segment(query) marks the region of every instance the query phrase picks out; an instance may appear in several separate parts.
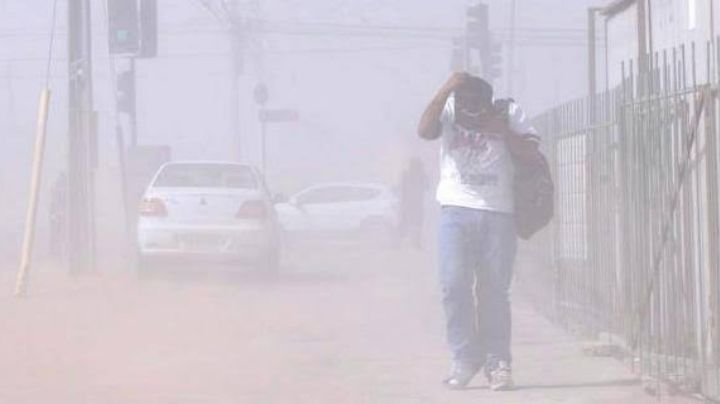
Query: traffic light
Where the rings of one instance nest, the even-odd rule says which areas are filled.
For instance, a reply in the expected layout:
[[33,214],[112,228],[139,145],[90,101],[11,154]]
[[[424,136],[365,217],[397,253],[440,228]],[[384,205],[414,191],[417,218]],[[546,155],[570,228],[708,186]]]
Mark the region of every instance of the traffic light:
[[157,50],[157,0],[107,0],[108,9],[109,41],[110,54],[132,55],[147,58],[156,56]]
[[134,117],[136,96],[135,93],[135,75],[133,70],[128,70],[117,75],[117,107],[119,111],[126,113]]
[[109,24],[109,48],[111,54],[136,54],[139,50],[139,25],[137,4],[136,0],[107,0]]

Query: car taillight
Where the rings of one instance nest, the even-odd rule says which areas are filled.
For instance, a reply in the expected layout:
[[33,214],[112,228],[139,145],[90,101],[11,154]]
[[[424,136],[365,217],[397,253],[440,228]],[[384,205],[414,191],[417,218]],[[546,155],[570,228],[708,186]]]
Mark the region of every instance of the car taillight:
[[268,216],[268,212],[266,204],[262,201],[248,201],[243,204],[237,213],[236,217],[240,219],[260,219],[265,220]]
[[144,198],[141,202],[139,208],[139,212],[140,216],[155,217],[162,217],[167,216],[167,210],[165,204],[162,199],[158,198]]

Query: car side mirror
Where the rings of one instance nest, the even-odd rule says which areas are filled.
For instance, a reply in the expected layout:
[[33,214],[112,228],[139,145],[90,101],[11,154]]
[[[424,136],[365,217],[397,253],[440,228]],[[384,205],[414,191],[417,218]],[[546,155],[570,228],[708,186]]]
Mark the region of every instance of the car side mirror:
[[287,196],[281,193],[277,193],[272,196],[272,199],[273,203],[283,203],[288,202],[288,200]]

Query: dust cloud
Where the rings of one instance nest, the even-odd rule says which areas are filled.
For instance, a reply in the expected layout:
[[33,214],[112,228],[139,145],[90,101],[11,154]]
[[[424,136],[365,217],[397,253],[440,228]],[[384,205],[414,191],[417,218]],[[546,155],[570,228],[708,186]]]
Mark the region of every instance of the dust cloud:
[[[417,137],[418,122],[428,103],[457,66],[453,60],[466,33],[468,1],[366,0],[157,0],[157,50],[149,57],[112,53],[112,1],[91,2],[87,18],[91,67],[91,105],[78,100],[70,83],[77,74],[69,44],[78,27],[68,27],[71,0],[0,0],[0,187],[4,194],[0,208],[0,381],[0,403],[196,403],[447,402],[440,381],[449,364],[437,271],[437,232],[440,209],[434,197],[439,177],[439,144]],[[501,46],[498,76],[492,80],[497,98],[514,97],[530,117],[586,92],[584,33],[589,1],[488,1],[490,29]],[[52,92],[27,293],[20,299],[13,295],[21,254],[31,182],[38,95],[46,82]],[[534,282],[537,267],[549,264],[541,246],[552,236],[546,234],[537,244],[520,246],[518,292]],[[197,170],[155,177],[158,170],[164,163],[238,166],[206,176]],[[191,256],[142,257],[142,247],[166,251],[190,248]],[[73,112],[89,107],[96,113],[85,115],[92,130],[72,129]],[[476,51],[471,49],[467,69],[482,75]],[[70,145],[91,135],[84,158]],[[544,302],[550,294],[530,288],[530,300]],[[76,170],[87,170],[93,186],[79,182]],[[234,248],[248,253],[241,257],[227,256]],[[71,209],[80,196],[85,212]],[[254,219],[276,223],[260,229]],[[89,160],[74,170],[70,161]],[[132,70],[134,86],[124,82]]]

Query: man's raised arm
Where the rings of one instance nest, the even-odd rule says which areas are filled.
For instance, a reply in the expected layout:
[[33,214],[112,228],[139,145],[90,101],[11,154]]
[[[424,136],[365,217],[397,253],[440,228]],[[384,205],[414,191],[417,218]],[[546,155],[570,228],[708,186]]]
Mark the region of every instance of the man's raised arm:
[[453,74],[437,93],[425,110],[421,118],[418,130],[418,135],[422,138],[428,140],[434,140],[441,136],[442,129],[442,124],[440,120],[443,111],[448,98],[460,85],[467,80],[470,74],[463,72],[459,72]]

